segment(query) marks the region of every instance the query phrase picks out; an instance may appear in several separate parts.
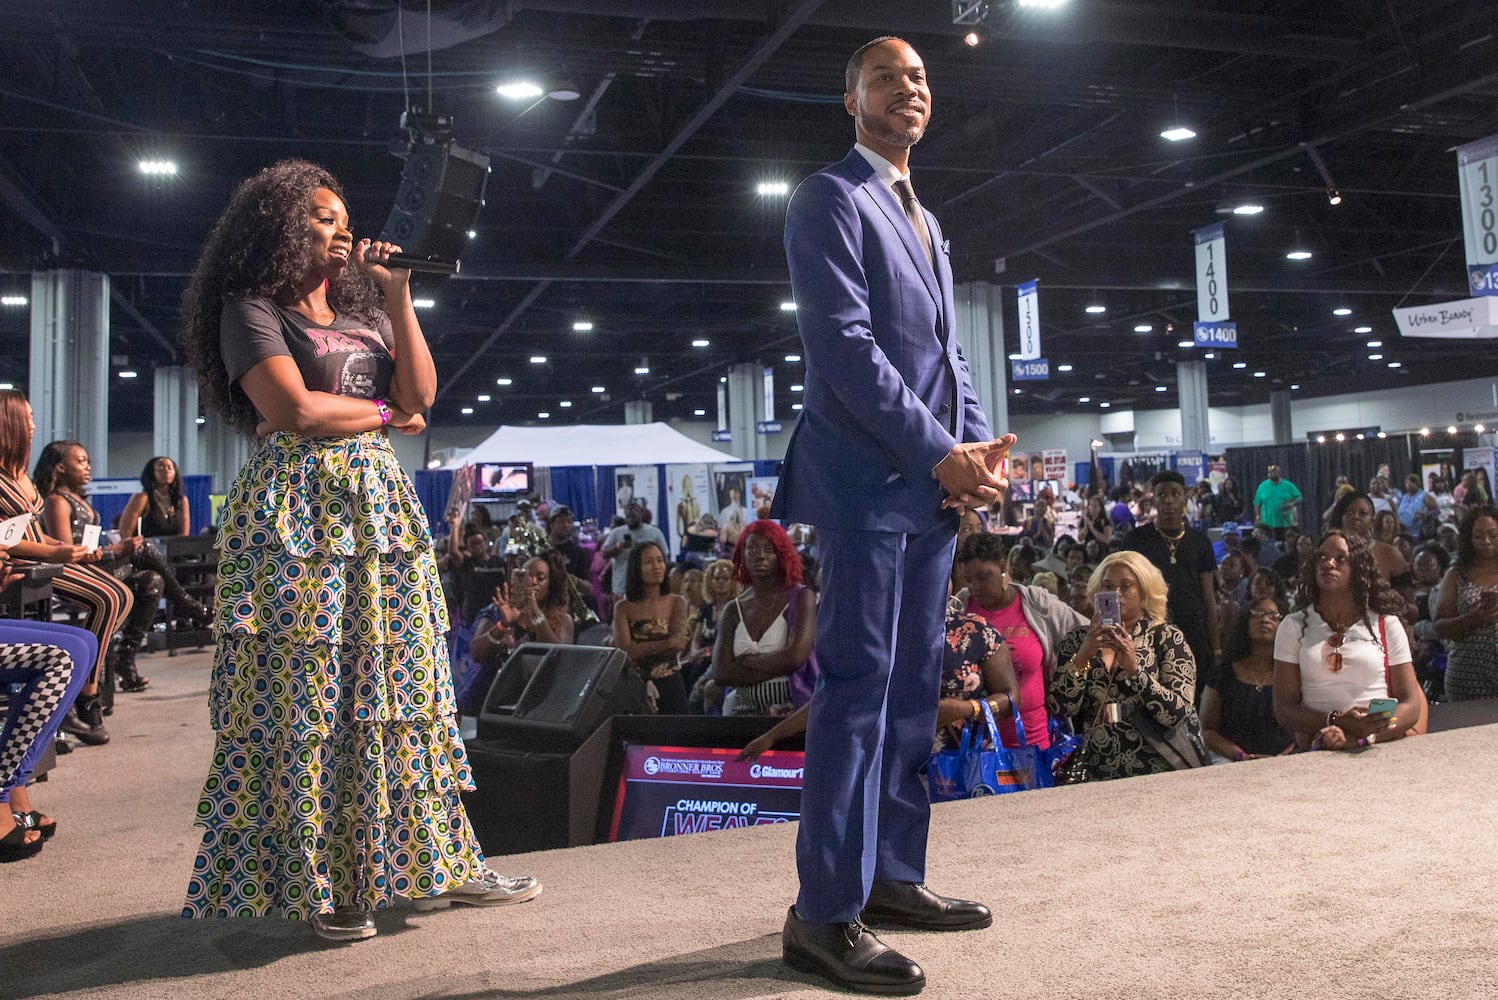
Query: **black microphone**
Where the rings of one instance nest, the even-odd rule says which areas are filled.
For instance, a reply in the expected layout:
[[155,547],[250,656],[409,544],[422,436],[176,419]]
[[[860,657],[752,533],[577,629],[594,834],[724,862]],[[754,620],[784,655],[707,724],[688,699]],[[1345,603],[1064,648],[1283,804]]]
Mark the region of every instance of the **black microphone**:
[[385,267],[406,269],[414,273],[421,273],[443,275],[454,275],[460,271],[460,261],[456,259],[446,259],[433,256],[420,256],[401,253],[393,253],[383,263]]

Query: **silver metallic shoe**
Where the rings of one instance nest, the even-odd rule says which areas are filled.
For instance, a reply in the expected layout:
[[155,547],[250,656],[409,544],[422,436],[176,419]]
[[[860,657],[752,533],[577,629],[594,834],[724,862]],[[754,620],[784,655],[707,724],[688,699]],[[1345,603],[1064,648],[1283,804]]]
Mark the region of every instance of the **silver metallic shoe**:
[[441,895],[413,898],[412,905],[415,910],[425,912],[446,908],[453,903],[475,906],[493,906],[524,902],[534,898],[542,892],[542,884],[532,876],[505,876],[484,867],[479,876]]
[[330,913],[320,913],[313,915],[311,922],[314,932],[321,938],[332,941],[346,942],[366,939],[375,936],[377,931],[372,912],[364,909],[340,908]]

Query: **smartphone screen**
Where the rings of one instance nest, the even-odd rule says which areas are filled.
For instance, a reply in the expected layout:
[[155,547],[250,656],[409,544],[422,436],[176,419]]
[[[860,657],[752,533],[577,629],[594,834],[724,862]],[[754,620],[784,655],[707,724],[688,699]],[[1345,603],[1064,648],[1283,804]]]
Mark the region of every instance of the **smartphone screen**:
[[1094,607],[1100,621],[1104,624],[1118,624],[1120,620],[1119,599],[1116,591],[1098,591],[1094,597]]

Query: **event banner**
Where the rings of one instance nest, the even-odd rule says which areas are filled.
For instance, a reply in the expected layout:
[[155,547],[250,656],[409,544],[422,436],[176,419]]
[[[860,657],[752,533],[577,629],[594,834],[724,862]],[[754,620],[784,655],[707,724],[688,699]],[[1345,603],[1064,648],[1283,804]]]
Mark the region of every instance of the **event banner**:
[[[625,505],[633,502],[641,505],[650,512],[649,522],[660,528],[664,519],[661,512],[658,493],[658,466],[617,466],[614,473],[615,485],[616,513],[623,517]],[[669,536],[671,531],[662,527],[662,534]]]
[[1468,267],[1470,288],[1473,296],[1498,295],[1498,134],[1457,147],[1459,181],[1466,263]]
[[1198,319],[1193,325],[1193,342],[1196,346],[1210,348],[1234,348],[1238,347],[1236,324],[1229,320],[1224,227],[1220,222],[1194,231],[1198,308]]
[[613,841],[673,836],[717,830],[791,822],[798,820],[804,760],[802,751],[769,751],[752,762],[736,760],[737,748],[696,748],[626,744],[625,759],[608,840]]
[[711,469],[713,486],[712,498],[713,510],[718,522],[722,538],[729,544],[735,543],[743,528],[754,517],[747,506],[748,482],[753,477],[754,467],[752,462],[713,465]]
[[1011,451],[1007,457],[1008,467],[1008,479],[1011,498],[1016,501],[1030,500],[1031,496],[1029,457],[1027,453]]
[[1038,279],[1021,284],[1018,288],[1018,308],[1020,343],[1019,360],[1033,360],[1041,357],[1038,293]]
[[1064,485],[1069,479],[1067,464],[1067,452],[1063,449],[1047,449],[1042,452],[1044,479],[1049,482],[1060,482]]
[[675,553],[682,552],[684,545],[683,538],[689,525],[694,524],[703,513],[714,513],[713,506],[710,471],[706,464],[670,464],[666,466],[667,503],[673,512],[671,520],[671,530],[667,531],[664,522],[657,525],[668,537]]
[[748,517],[750,521],[757,520],[763,511],[767,516],[769,507],[773,500],[775,490],[778,484],[778,477],[754,477],[747,480],[747,486],[749,499],[748,508]]

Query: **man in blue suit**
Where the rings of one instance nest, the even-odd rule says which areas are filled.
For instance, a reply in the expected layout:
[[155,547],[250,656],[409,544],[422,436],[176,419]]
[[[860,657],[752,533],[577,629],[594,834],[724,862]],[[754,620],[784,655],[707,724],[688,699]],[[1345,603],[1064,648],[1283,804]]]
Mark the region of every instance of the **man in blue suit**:
[[801,888],[782,935],[785,962],[853,990],[890,994],[919,993],[926,979],[919,966],[880,942],[862,920],[938,930],[988,927],[993,917],[981,904],[939,896],[924,886],[929,803],[918,773],[934,737],[944,634],[944,609],[959,507],[986,502],[1005,484],[994,471],[1015,438],[993,439],[953,332],[952,275],[939,224],[914,200],[907,155],[930,119],[930,93],[921,59],[904,40],[885,37],[862,46],[847,64],[845,108],[855,120],[857,144],[845,159],[809,177],[797,188],[788,208],[785,242],[806,366],[804,409],[793,430],[771,515],[816,525],[823,586],[818,614],[816,652],[823,678],[811,707],[797,856]]

